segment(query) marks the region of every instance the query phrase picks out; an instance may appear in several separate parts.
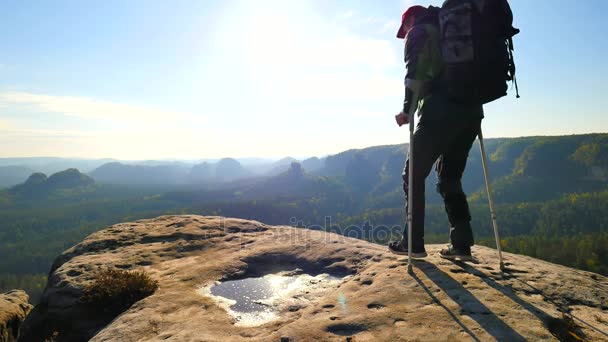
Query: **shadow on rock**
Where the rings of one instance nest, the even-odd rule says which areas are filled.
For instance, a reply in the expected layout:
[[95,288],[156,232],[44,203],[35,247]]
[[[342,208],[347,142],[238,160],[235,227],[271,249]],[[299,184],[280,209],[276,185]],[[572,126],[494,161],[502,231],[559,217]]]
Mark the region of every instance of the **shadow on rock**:
[[[461,309],[461,313],[467,315],[478,323],[485,331],[498,341],[527,341],[524,337],[507,324],[497,316],[486,306],[480,301],[460,283],[442,271],[433,264],[423,261],[418,261],[418,267],[423,273],[449,296],[452,300],[460,305]],[[427,293],[431,291],[418,279],[417,280]],[[465,326],[451,313],[452,318],[454,318],[461,327]],[[479,340],[466,328],[464,330],[476,340]],[[449,310],[444,305],[444,309]]]
[[540,290],[521,279],[517,278],[517,273],[527,273],[520,271],[506,268],[505,275],[525,285],[531,289],[536,293],[542,296],[544,301],[550,302],[560,309],[564,314],[562,318],[553,317],[547,313],[522,299],[510,288],[502,285],[488,277],[485,274],[474,267],[462,262],[455,262],[454,264],[459,266],[465,271],[480,278],[485,283],[516,303],[538,318],[553,335],[561,341],[584,341],[586,337],[574,320],[576,320],[608,338],[608,334],[586,322],[567,313],[568,309],[563,307],[560,303],[556,303],[551,299],[544,295]]

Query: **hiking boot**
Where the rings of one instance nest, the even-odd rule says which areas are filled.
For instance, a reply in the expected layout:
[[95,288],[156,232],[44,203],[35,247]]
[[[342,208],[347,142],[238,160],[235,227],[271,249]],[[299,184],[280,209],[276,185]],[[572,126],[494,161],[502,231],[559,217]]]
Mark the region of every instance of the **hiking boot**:
[[469,261],[473,260],[470,247],[462,248],[456,248],[450,244],[446,249],[442,249],[440,252],[440,257],[450,260]]
[[[390,252],[395,254],[402,255],[408,255],[408,250],[407,241],[401,240],[395,240],[397,241],[392,241],[388,244],[388,248]],[[428,256],[423,245],[421,248],[412,248],[412,258],[424,258]]]

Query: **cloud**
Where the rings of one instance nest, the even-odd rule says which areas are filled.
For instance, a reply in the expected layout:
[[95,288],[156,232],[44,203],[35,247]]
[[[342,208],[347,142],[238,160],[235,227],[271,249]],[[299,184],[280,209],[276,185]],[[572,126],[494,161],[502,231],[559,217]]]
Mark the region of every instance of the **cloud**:
[[359,68],[365,67],[377,69],[391,68],[399,65],[399,61],[394,52],[392,41],[381,39],[365,38],[349,33],[338,30],[328,30],[324,33],[315,34],[309,33],[301,35],[274,30],[275,23],[267,22],[256,28],[255,25],[250,32],[251,37],[245,40],[248,61],[252,67],[290,67],[294,70],[299,70],[311,68],[339,68],[344,69],[349,68],[355,71]]
[[[391,42],[387,40],[361,38],[353,35],[347,35],[324,41],[317,44],[312,44],[307,47],[308,54],[303,54],[303,56],[320,65],[323,64],[331,66],[345,66],[356,67],[365,66],[378,69],[387,68],[398,66],[398,60],[393,51]],[[315,57],[320,59],[316,61]]]
[[120,121],[132,121],[143,122],[164,121],[168,119],[173,120],[188,116],[187,114],[179,112],[154,108],[145,106],[116,103],[98,100],[87,97],[69,96],[60,96],[36,94],[23,92],[4,92],[0,94],[0,107],[9,108],[19,107],[28,111],[61,114],[67,116],[89,119],[94,119]]
[[393,31],[396,33],[399,28],[400,24],[400,22],[396,20],[388,20],[384,25],[380,31],[380,33],[387,33]]
[[221,132],[183,128],[175,129],[119,130],[98,131],[37,129],[17,128],[5,130],[0,129],[0,144],[4,147],[0,153],[0,157],[47,156],[74,157],[112,157],[126,159],[150,159],[167,157],[184,158],[192,158],[208,156],[223,156],[232,146],[226,147],[226,139]]
[[95,136],[100,134],[97,133],[86,131],[54,130],[40,129],[21,129],[12,127],[2,128],[0,125],[0,129],[4,137],[32,138],[63,138],[86,137],[90,137]]
[[278,86],[274,89],[274,93],[279,94],[284,98],[294,97],[303,100],[312,100],[329,99],[333,101],[345,101],[381,99],[401,96],[403,92],[400,78],[395,78],[378,75],[366,76],[354,75],[347,73],[324,73],[320,74],[314,74],[287,81],[283,84]]
[[15,130],[13,125],[10,123],[6,121],[0,120],[0,136],[11,136],[13,135]]
[[[216,46],[209,52],[223,56],[238,56],[235,62],[246,64],[245,71],[260,68],[272,69],[283,68],[290,72],[296,72],[300,70],[317,69],[350,68],[354,73],[360,68],[389,68],[399,65],[399,58],[395,52],[392,40],[369,37],[367,29],[358,35],[350,23],[321,16],[308,2],[290,3],[261,1],[248,4],[243,8],[235,8],[231,16],[227,17],[216,33]],[[354,11],[345,11],[342,17],[352,17],[357,16]],[[358,17],[355,21],[358,28],[360,25]]]
[[352,10],[350,10],[348,11],[344,13],[343,12],[342,18],[347,19],[353,17],[354,13],[354,11]]
[[[286,26],[270,20],[254,24],[244,40],[245,44],[244,50],[247,64],[248,83],[255,84],[256,94],[260,96],[267,96],[271,99],[286,98],[304,101],[312,99],[324,99],[336,101],[384,98],[388,96],[402,96],[401,64],[395,43],[389,40],[364,37],[336,27],[325,25],[310,25],[311,31],[301,32],[292,26]],[[277,31],[275,27],[283,27]],[[323,32],[317,31],[321,27]]]

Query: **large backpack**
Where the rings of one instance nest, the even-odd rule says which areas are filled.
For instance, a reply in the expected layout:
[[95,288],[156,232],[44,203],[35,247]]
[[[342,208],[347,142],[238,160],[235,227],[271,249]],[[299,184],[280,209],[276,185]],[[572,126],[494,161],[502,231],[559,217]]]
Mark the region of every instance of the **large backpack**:
[[511,38],[520,31],[512,26],[513,20],[513,15],[507,0],[446,0],[439,11],[439,21],[441,36],[441,49],[445,66],[443,78],[450,98],[457,102],[483,104],[493,101],[506,95],[509,81],[514,82],[519,97],[515,75],[515,65],[513,59],[513,43]]

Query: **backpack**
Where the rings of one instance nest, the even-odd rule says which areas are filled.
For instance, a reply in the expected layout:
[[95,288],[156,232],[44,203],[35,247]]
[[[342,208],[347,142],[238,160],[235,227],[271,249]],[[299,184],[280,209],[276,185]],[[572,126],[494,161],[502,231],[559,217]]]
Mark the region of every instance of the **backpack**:
[[454,102],[477,104],[485,104],[507,95],[508,81],[514,81],[518,99],[519,95],[515,74],[515,65],[513,57],[513,44],[512,37],[520,31],[513,27],[513,15],[507,0],[446,0],[438,11],[441,42],[441,51],[445,66],[443,80],[446,86],[448,95]]

